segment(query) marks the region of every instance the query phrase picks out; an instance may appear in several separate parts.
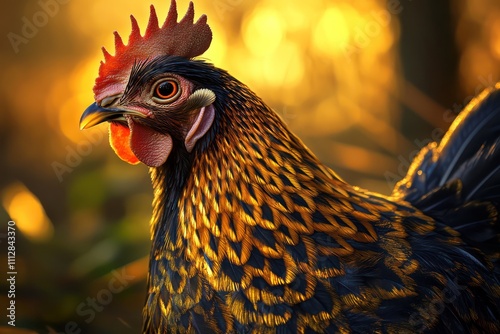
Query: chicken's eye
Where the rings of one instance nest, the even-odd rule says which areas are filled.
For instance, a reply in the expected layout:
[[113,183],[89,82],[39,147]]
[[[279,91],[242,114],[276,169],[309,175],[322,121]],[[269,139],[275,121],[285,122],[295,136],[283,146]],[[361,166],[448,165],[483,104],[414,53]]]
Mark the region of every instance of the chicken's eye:
[[170,79],[163,80],[156,84],[153,91],[153,96],[155,99],[155,101],[161,103],[170,102],[174,100],[178,97],[180,93],[179,84],[176,80],[170,78]]

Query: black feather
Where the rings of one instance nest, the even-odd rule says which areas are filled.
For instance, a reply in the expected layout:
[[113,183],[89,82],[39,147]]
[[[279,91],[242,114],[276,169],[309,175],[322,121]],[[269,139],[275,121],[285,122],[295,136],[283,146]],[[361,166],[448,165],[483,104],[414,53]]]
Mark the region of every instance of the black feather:
[[468,245],[479,248],[489,256],[494,256],[499,251],[500,235],[500,224],[499,220],[500,200],[500,88],[486,90],[466,107],[455,121],[439,146],[433,142],[421,151],[410,168],[408,175],[395,187],[393,195],[409,202],[438,221],[455,229]]

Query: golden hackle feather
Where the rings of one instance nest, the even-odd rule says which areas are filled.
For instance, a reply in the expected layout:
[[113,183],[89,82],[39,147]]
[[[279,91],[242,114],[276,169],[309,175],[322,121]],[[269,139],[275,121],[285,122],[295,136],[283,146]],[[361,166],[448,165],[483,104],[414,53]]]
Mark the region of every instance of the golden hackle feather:
[[[289,131],[278,116],[241,83],[229,79],[225,83],[228,97],[218,124],[217,135],[202,153],[195,156],[175,205],[177,230],[175,238],[166,241],[170,248],[159,253],[159,262],[176,263],[170,270],[152,271],[152,282],[159,273],[176,281],[175,287],[166,281],[158,292],[150,292],[150,299],[162,298],[168,312],[157,315],[164,323],[159,327],[171,332],[197,332],[191,327],[199,316],[214,333],[241,331],[252,333],[275,333],[278,327],[287,332],[363,332],[412,333],[416,329],[440,326],[441,313],[424,305],[454,302],[446,299],[454,285],[463,286],[463,298],[483,292],[486,274],[461,262],[465,260],[446,253],[463,245],[459,234],[403,201],[397,201],[350,186],[324,165]],[[497,326],[471,308],[457,310],[461,319],[481,319],[477,328],[491,328],[493,333]],[[153,183],[158,186],[168,177],[158,170],[152,170]],[[434,252],[441,252],[448,262],[433,268]],[[429,245],[438,248],[429,253],[417,243],[421,240],[438,240]],[[380,313],[390,309],[388,316],[401,317],[406,321],[386,322]],[[498,289],[490,279],[488,289],[496,298],[500,297]],[[368,327],[359,327],[352,318],[367,319]],[[157,310],[146,307],[147,319],[154,319]],[[156,232],[163,222],[154,216],[152,229]],[[154,209],[160,211],[164,203],[158,200]],[[185,326],[180,319],[190,314]]]
[[[376,319],[379,306],[390,301],[418,296],[418,284],[412,276],[422,267],[413,256],[412,246],[407,239],[410,234],[429,235],[436,232],[436,225],[431,218],[404,203],[394,203],[383,197],[364,192],[347,184],[316,159],[295,136],[288,131],[278,116],[248,91],[238,87],[239,94],[248,93],[255,105],[234,107],[230,104],[224,112],[228,117],[221,119],[219,134],[209,148],[195,159],[189,176],[177,203],[179,228],[176,249],[180,250],[193,271],[204,278],[197,291],[217,291],[225,297],[220,304],[226,323],[233,327],[235,322],[253,329],[253,333],[272,332],[272,328],[286,324],[296,316],[297,332],[302,333],[312,328],[320,332],[333,324],[341,331],[350,332],[350,326],[344,312],[359,313]],[[384,286],[364,286],[360,291],[340,294],[331,286],[331,279],[349,277],[349,268],[367,268],[382,267],[378,270],[390,272],[401,280],[402,285]],[[257,305],[266,305],[271,308],[286,305],[293,309],[318,297],[319,290],[332,302],[328,308],[314,314],[304,311],[296,315],[289,310],[278,314],[259,311]],[[410,331],[407,324],[395,324],[385,327],[395,332]],[[340,265],[323,267],[320,261],[336,257]],[[455,235],[444,232],[443,239],[456,240]],[[435,322],[438,316],[430,314],[429,323]],[[171,295],[179,292],[166,286]],[[280,263],[285,270],[276,269],[276,263]],[[238,101],[242,96],[234,96],[231,100]],[[255,285],[256,280],[260,280],[262,288]],[[418,220],[418,224],[407,224],[413,220]],[[300,249],[300,258],[293,250]],[[171,324],[176,331],[179,325]],[[195,295],[199,301],[201,292]]]

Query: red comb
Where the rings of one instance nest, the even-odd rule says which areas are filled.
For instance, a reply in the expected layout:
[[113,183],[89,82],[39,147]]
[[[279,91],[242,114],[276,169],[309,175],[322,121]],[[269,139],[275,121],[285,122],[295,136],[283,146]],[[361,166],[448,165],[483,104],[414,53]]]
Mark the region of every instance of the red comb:
[[160,29],[158,19],[154,6],[151,4],[149,21],[144,36],[142,36],[136,19],[131,15],[132,30],[128,42],[125,46],[118,32],[114,32],[115,40],[115,56],[111,55],[104,47],[102,48],[105,60],[100,63],[99,74],[94,87],[95,98],[98,103],[105,97],[118,94],[124,91],[133,64],[138,60],[152,59],[162,55],[173,55],[188,58],[196,57],[206,51],[210,45],[212,37],[211,29],[207,24],[207,18],[204,14],[193,24],[194,12],[194,7],[191,1],[187,12],[180,22],[177,22],[178,15],[175,0],[172,0],[166,20]]

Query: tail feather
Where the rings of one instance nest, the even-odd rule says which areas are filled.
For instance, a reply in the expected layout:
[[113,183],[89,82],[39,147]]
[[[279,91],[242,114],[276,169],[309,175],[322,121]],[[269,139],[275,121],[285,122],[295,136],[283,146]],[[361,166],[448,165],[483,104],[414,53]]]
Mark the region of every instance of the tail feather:
[[[464,189],[465,200],[468,201],[477,198],[484,200],[493,199],[500,196],[500,137],[489,147],[483,145],[477,153],[470,159],[457,169],[451,177],[451,179],[461,179],[463,183],[468,187]],[[500,127],[497,134],[500,135]]]
[[496,90],[485,90],[468,105],[459,115],[450,128],[437,149],[440,157],[438,164],[438,168],[442,171],[437,185],[441,186],[449,180],[454,172],[468,160],[483,146],[488,146],[500,136],[500,89]]
[[500,250],[500,83],[495,88],[487,89],[476,98],[460,113],[439,145],[431,143],[421,151],[412,164],[406,177],[397,184],[393,192],[394,197],[407,201],[424,212],[459,232],[466,243],[481,250],[493,260],[498,259]]

